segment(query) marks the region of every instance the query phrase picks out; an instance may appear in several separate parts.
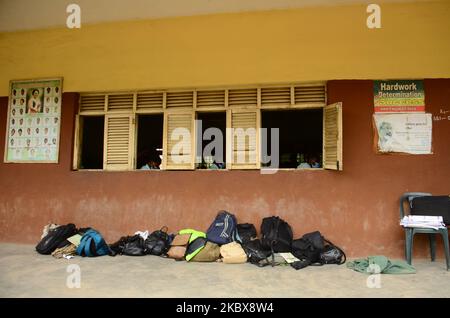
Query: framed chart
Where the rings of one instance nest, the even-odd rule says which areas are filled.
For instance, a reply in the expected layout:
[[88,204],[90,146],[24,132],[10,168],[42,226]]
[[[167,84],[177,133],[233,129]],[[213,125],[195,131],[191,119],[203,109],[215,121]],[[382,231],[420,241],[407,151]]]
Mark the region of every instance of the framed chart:
[[60,125],[61,119],[62,78],[52,78],[48,79],[24,80],[10,81],[10,87],[7,126],[5,145],[5,154],[4,161],[14,163],[58,163],[59,155]]

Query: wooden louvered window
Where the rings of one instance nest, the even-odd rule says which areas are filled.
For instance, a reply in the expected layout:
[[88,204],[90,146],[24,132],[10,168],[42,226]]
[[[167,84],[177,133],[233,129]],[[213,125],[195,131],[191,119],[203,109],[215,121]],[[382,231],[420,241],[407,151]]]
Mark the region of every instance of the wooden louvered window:
[[[197,141],[203,136],[196,136],[196,118],[207,117],[221,113],[225,119],[220,119],[226,123],[225,146],[226,168],[231,169],[259,169],[261,165],[261,136],[260,129],[263,111],[290,111],[307,109],[323,111],[322,126],[323,132],[322,147],[324,168],[342,170],[342,114],[335,111],[333,107],[326,105],[326,86],[322,83],[317,84],[279,84],[271,86],[217,88],[182,90],[162,90],[127,92],[86,93],[80,95],[75,135],[73,169],[83,169],[83,141],[86,137],[84,124],[87,116],[103,116],[103,143],[99,143],[103,156],[102,168],[106,170],[121,170],[138,169],[145,160],[139,156],[143,148],[152,148],[152,157],[162,157],[161,169],[172,170],[181,170],[194,169],[199,145],[203,148],[205,143]],[[155,141],[150,142],[144,134],[150,134]],[[187,132],[187,136],[181,137],[181,131]],[[161,148],[157,140],[161,140]]]
[[134,94],[111,94],[107,96],[107,110],[110,111],[132,111],[133,109],[134,98]]
[[134,144],[134,116],[128,115],[105,115],[105,131],[104,154],[104,170],[128,170],[133,169],[132,165],[133,161],[133,153],[130,151]]
[[194,99],[193,91],[181,91],[179,92],[168,92],[167,95],[166,107],[169,108],[191,108],[193,107]]
[[163,169],[172,170],[187,170],[194,169],[195,152],[194,133],[194,111],[177,112],[165,112],[164,117],[163,153],[163,161],[162,163]]
[[80,113],[104,113],[105,109],[106,101],[106,95],[104,94],[90,94],[88,95],[81,95],[80,98]]
[[336,103],[324,107],[323,118],[323,155],[324,168],[334,170],[343,170],[343,146],[342,111],[342,103]]
[[197,91],[196,94],[196,107],[200,109],[215,108],[221,108],[225,107],[225,90],[206,90],[204,91]]
[[326,102],[326,93],[324,85],[306,85],[302,86],[294,86],[294,104],[297,105],[303,105],[301,104],[311,105],[324,106]]
[[231,141],[227,145],[227,165],[228,169],[257,169],[260,167],[259,154],[259,144],[260,110],[243,109],[234,109],[228,111],[227,140]]
[[228,105],[231,107],[235,107],[252,106],[256,107],[257,106],[258,98],[257,89],[255,88],[252,88],[248,89],[230,89],[228,93]]
[[273,87],[261,88],[261,106],[287,106],[291,104],[291,87]]
[[164,108],[163,107],[164,99],[164,93],[162,92],[145,92],[141,93],[137,93],[137,111],[143,111],[141,112],[155,110]]

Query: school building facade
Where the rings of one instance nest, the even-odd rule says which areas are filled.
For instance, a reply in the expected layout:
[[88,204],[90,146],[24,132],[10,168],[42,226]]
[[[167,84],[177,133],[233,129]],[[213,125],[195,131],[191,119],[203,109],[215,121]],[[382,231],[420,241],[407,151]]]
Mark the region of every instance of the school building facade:
[[[446,1],[382,3],[382,28],[370,30],[366,25],[366,5],[361,4],[205,15],[82,25],[80,29],[56,28],[0,33],[0,145],[6,145],[6,139],[10,80],[63,77],[63,86],[58,163],[0,163],[0,242],[36,243],[45,224],[52,222],[94,227],[101,232],[109,243],[138,230],[155,230],[167,225],[172,233],[185,227],[205,231],[219,210],[226,210],[236,215],[240,223],[253,223],[258,228],[263,217],[278,215],[292,226],[295,238],[317,229],[352,257],[381,254],[391,257],[403,257],[404,232],[399,223],[399,198],[402,193],[412,191],[450,194],[450,120],[443,116],[450,107],[450,29],[450,4]],[[196,169],[193,163],[178,166],[170,161],[168,149],[173,146],[167,138],[171,126],[180,124],[191,129],[198,113],[223,113],[226,127],[233,127],[235,122],[260,128],[265,112],[318,110],[324,113],[322,144],[326,144],[327,127],[336,128],[333,124],[326,124],[326,106],[341,103],[337,130],[339,150],[334,155],[340,163],[327,165],[324,152],[324,169],[283,169],[271,174],[262,174],[259,159],[248,165],[229,165],[223,170]],[[423,79],[425,94],[425,111],[433,115],[432,155],[389,155],[375,153],[373,124],[374,104],[373,81],[379,79]],[[141,171],[137,162],[138,137],[136,133],[140,115],[162,115],[163,170]],[[102,166],[98,169],[81,169],[83,119],[90,117],[100,117],[103,123]],[[116,118],[125,119],[127,135],[115,149],[114,129]],[[415,257],[428,255],[428,242],[423,238],[415,238]],[[5,147],[0,147],[0,158],[4,158]],[[259,156],[259,146],[252,150]]]

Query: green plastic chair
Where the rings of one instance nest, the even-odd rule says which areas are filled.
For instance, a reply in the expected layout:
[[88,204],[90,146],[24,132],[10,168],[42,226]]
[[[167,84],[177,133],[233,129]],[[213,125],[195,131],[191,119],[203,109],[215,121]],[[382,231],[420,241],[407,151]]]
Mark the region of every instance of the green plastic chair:
[[[446,263],[447,271],[450,271],[450,253],[448,233],[448,229],[446,228],[436,230],[431,228],[411,227],[404,227],[405,231],[406,244],[405,245],[405,255],[407,262],[410,266],[412,261],[413,239],[415,234],[428,234],[430,242],[431,261],[435,261],[436,249],[436,239],[435,235],[440,234],[443,239],[446,259]],[[402,220],[405,215],[405,201],[407,202],[408,210],[408,214],[410,211],[412,200],[416,197],[427,196],[431,196],[431,193],[413,192],[407,192],[402,195],[400,199],[400,217]]]

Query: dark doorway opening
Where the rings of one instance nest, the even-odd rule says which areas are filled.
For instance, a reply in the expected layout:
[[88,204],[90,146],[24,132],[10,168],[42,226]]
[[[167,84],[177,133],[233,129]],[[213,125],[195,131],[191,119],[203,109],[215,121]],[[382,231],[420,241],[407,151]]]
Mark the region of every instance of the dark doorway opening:
[[103,169],[104,128],[104,116],[81,116],[82,122],[82,135],[80,169]]
[[153,114],[151,115],[139,115],[138,118],[137,148],[136,165],[136,169],[158,169],[160,168],[162,152],[163,130],[163,114]]
[[[226,165],[226,112],[204,112],[206,113],[199,112],[197,115],[197,120],[201,122],[201,134],[199,137],[200,131],[198,128],[197,139],[197,146],[198,144],[197,152],[196,165],[197,169],[225,169]],[[205,156],[204,151],[206,146],[209,148],[213,145],[218,145],[212,149],[211,154]],[[219,131],[222,137],[222,143],[217,135]],[[207,130],[210,128],[216,128],[220,131]],[[206,135],[208,139],[205,140]]]
[[[261,127],[267,129],[267,143],[268,155],[270,155],[271,143],[271,135],[270,128],[279,128],[279,168],[322,168],[323,125],[323,109],[306,109],[304,110],[262,110]],[[271,164],[262,164],[262,166],[268,166]]]

